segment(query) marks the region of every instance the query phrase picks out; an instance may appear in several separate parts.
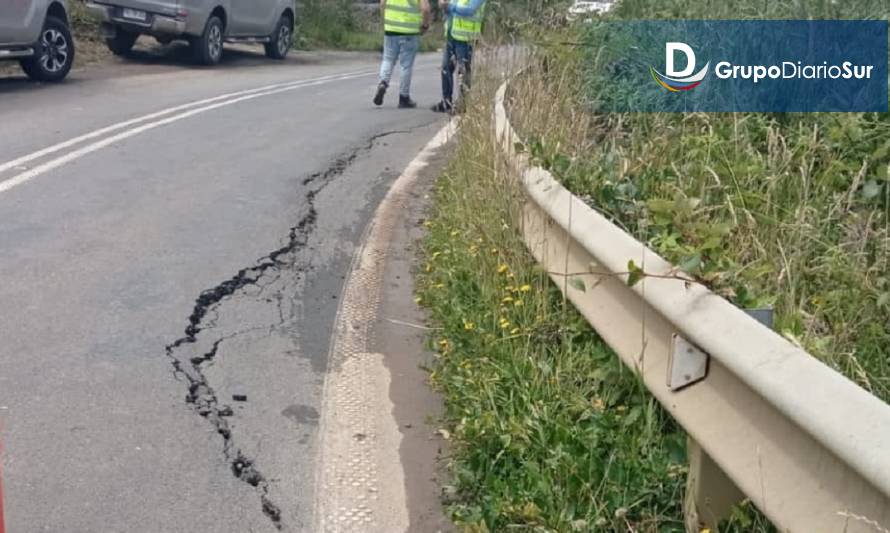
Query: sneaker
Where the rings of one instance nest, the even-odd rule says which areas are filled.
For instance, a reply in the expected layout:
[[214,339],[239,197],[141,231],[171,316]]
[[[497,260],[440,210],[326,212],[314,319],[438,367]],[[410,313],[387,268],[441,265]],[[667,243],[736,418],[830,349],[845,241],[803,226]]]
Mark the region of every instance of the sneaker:
[[451,113],[451,106],[443,101],[441,101],[435,105],[431,109],[432,111],[442,113]]
[[381,81],[378,85],[376,94],[373,100],[373,103],[378,106],[382,105],[384,100],[384,96],[387,90],[388,85],[385,81]]
[[408,96],[400,95],[398,107],[404,109],[412,109],[417,107],[417,103]]

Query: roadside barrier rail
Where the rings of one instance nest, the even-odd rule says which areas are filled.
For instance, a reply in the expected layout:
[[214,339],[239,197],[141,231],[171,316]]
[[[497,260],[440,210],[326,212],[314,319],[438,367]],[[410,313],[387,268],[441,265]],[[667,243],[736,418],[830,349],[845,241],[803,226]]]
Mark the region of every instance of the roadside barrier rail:
[[[565,189],[550,172],[532,164],[508,118],[505,101],[508,85],[505,81],[495,97],[495,132],[500,150],[499,162],[520,180],[527,196],[522,215],[521,230],[528,248],[567,297],[627,365],[636,370],[648,389],[689,435],[689,471],[685,509],[687,530],[699,532],[701,525],[713,527],[747,497],[782,531],[801,533],[890,533],[890,407],[704,286],[675,278],[676,268]],[[632,287],[628,284],[630,260],[647,274]]]

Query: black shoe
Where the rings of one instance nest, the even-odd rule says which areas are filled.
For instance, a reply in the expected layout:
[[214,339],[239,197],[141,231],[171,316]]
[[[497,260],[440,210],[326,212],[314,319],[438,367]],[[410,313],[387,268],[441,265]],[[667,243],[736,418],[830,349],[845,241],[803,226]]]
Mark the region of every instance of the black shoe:
[[450,105],[443,101],[441,101],[435,105],[431,109],[432,111],[442,113],[450,113],[452,109]]
[[373,100],[373,103],[378,106],[382,105],[384,100],[384,96],[387,90],[388,85],[385,81],[381,81],[378,85],[376,94]]
[[405,109],[412,109],[417,107],[417,103],[408,96],[400,95],[399,101],[398,108]]

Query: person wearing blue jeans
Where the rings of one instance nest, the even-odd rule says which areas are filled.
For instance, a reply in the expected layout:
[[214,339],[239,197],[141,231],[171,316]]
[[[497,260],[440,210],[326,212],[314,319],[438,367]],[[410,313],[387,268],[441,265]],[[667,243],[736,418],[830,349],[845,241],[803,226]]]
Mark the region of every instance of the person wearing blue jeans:
[[451,112],[453,108],[454,86],[454,76],[455,68],[459,66],[463,74],[462,83],[462,90],[469,88],[471,79],[471,72],[474,44],[481,32],[486,0],[454,0],[442,3],[443,10],[447,17],[446,24],[446,38],[447,42],[443,59],[441,76],[442,86],[442,100],[433,107],[433,111],[442,112]]
[[428,0],[381,0],[381,8],[383,12],[385,36],[383,58],[380,71],[380,80],[372,103],[378,106],[382,105],[395,66],[398,61],[401,67],[400,81],[399,108],[416,108],[416,103],[410,98],[410,93],[414,62],[420,46],[421,35],[429,26],[430,10]]

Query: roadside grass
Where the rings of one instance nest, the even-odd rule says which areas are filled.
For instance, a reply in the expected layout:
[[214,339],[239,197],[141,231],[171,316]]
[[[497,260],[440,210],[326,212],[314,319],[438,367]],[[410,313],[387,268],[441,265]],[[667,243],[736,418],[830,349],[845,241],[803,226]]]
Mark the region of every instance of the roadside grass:
[[[595,114],[585,106],[597,93],[587,74],[607,67],[597,64],[595,40],[582,34],[566,36],[566,40],[587,40],[589,47],[541,49],[532,70],[513,85],[515,101],[535,104],[514,106],[515,119],[529,141],[529,149],[538,162],[554,171],[568,188],[626,230],[742,308],[775,307],[776,330],[884,401],[890,401],[890,230],[890,115],[873,113],[739,114]],[[890,8],[884,3],[868,1],[764,4],[759,12],[741,8],[741,2],[718,3],[699,0],[624,0],[614,15],[631,19],[643,16],[728,18],[733,9],[749,17],[776,18],[794,16],[824,18],[888,17]]]
[[[589,77],[596,48],[549,45],[533,50],[530,69],[511,83],[508,107],[535,160],[555,173],[567,187],[619,225],[741,307],[774,306],[777,330],[885,401],[890,401],[890,125],[887,114],[597,114],[589,111]],[[478,67],[475,87],[468,100],[454,160],[437,184],[417,281],[418,300],[429,309],[436,329],[430,341],[439,353],[429,379],[446,400],[443,428],[451,441],[447,507],[461,531],[536,531],[657,532],[684,531],[682,508],[686,473],[685,435],[567,302],[530,256],[516,231],[523,196],[498,163],[491,128],[493,79]],[[831,18],[886,17],[887,5],[876,1],[758,3],[697,0],[623,0],[614,15],[629,18],[665,17],[710,18]],[[713,533],[774,532],[774,526],[747,501]],[[534,35],[533,42],[579,42],[586,37],[574,27]]]
[[68,4],[70,11],[70,21],[77,48],[76,66],[82,66],[92,64],[112,57],[100,35],[99,24],[96,20],[89,16],[81,0],[76,0]]
[[[379,8],[374,4],[360,8],[355,6],[353,0],[309,0],[304,3],[297,20],[297,47],[307,49],[323,48],[356,51],[382,51],[384,36]],[[444,28],[439,22],[433,25],[422,38],[421,51],[426,52],[438,50],[444,45]]]
[[[450,439],[450,483],[445,489],[447,507],[459,529],[466,532],[509,531],[684,532],[682,505],[686,474],[686,436],[570,304],[531,257],[517,232],[522,195],[512,177],[498,170],[491,120],[495,80],[480,66],[463,118],[454,160],[437,183],[416,281],[418,302],[429,309],[436,330],[430,341],[438,355],[429,380],[445,399],[444,433]],[[748,509],[742,509],[720,531],[754,532],[771,530],[767,522]]]

